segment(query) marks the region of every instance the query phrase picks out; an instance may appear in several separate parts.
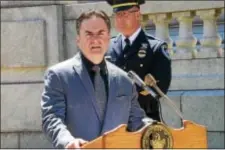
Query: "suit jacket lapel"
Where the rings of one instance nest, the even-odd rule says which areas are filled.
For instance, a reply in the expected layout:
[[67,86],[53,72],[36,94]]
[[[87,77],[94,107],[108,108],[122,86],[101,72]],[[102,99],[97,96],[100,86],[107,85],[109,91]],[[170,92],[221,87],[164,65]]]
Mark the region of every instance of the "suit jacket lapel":
[[75,61],[74,68],[75,72],[78,74],[85,88],[87,93],[88,93],[89,97],[91,100],[94,108],[100,122],[100,120],[99,109],[97,105],[94,91],[94,88],[90,78],[87,70],[82,62],[81,57],[79,52],[75,57],[76,63]]
[[108,75],[108,84],[109,82],[108,86],[109,92],[108,100],[106,108],[105,117],[102,128],[102,134],[105,130],[105,127],[109,126],[106,124],[110,123],[109,121],[111,117],[110,115],[112,115],[112,111],[115,111],[115,107],[113,107],[112,102],[113,104],[116,96],[116,77],[115,79],[116,74],[114,70],[112,69],[111,68],[109,63],[107,61],[106,65],[107,63]]
[[[108,83],[109,83],[108,85],[109,93],[107,105],[107,111],[109,110],[111,105],[110,106],[110,102],[114,100],[116,92],[116,77],[115,79],[116,74],[114,70],[110,68],[110,65],[107,61],[106,65],[107,63],[108,73],[109,71],[108,76]],[[106,113],[107,115],[107,112]]]

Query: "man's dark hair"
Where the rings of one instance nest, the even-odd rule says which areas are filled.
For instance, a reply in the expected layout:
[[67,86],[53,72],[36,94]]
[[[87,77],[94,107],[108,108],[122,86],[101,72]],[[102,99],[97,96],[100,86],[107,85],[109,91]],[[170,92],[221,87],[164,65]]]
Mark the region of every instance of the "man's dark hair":
[[86,19],[89,19],[94,16],[97,17],[102,18],[106,24],[109,31],[110,33],[111,25],[110,20],[106,13],[104,11],[98,10],[91,10],[87,12],[83,12],[79,17],[76,22],[76,26],[77,34],[79,34],[80,30],[81,23]]

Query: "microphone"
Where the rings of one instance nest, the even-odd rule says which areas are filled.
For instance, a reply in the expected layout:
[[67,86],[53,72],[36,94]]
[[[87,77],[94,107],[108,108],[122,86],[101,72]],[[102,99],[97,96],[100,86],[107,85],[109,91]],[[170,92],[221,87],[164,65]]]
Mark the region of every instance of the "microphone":
[[130,71],[127,73],[128,77],[129,77],[139,86],[142,88],[155,98],[156,98],[157,95],[151,90],[152,89],[147,86],[149,85],[146,85],[144,81],[133,71]]

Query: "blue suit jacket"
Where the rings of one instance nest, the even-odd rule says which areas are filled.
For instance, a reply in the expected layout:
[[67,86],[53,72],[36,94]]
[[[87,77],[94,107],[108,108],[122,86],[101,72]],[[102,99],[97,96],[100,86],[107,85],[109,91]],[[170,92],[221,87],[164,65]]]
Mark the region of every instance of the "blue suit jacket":
[[106,113],[103,125],[101,125],[99,118],[99,111],[94,94],[94,89],[90,78],[86,69],[82,63],[80,56],[80,52],[74,57],[49,68],[46,72],[45,76],[44,89],[42,96],[41,106],[42,114],[42,123],[43,131],[51,141],[56,148],[64,148],[69,142],[75,138],[82,138],[89,141],[94,139],[106,132],[115,128],[122,124],[127,124],[129,130],[134,131],[143,126],[142,120],[145,115],[144,111],[140,107],[137,101],[137,97],[138,95],[136,91],[135,86],[127,76],[126,73],[109,62],[106,63],[108,71],[109,94]]

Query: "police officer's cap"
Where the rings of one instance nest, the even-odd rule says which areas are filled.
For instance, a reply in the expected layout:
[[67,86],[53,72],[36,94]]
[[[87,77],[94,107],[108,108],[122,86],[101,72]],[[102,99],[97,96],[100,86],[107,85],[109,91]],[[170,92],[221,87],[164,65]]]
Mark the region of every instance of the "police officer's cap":
[[112,6],[114,14],[115,13],[117,13],[115,12],[126,10],[132,8],[134,6],[138,6],[145,3],[145,0],[106,0],[108,4]]

